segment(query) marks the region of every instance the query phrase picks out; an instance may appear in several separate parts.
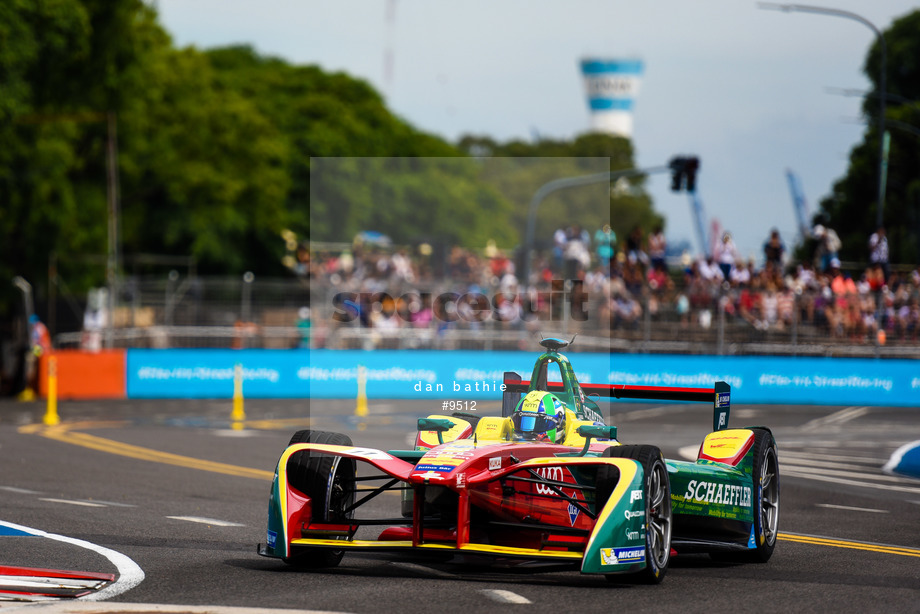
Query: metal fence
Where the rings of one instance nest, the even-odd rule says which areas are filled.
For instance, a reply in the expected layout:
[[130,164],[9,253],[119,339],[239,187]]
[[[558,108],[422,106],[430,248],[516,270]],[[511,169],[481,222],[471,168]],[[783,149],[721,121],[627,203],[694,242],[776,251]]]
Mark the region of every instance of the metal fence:
[[[568,301],[537,313],[529,319],[444,322],[436,317],[424,322],[401,319],[386,325],[357,318],[342,323],[333,317],[342,304],[335,296],[344,290],[326,283],[308,283],[304,278],[258,279],[249,274],[239,278],[182,277],[175,273],[159,278],[128,278],[119,285],[114,318],[92,313],[94,306],[89,301],[83,330],[60,332],[54,338],[56,347],[227,348],[252,348],[423,349],[532,350],[539,334],[579,335],[571,351],[597,351],[739,355],[760,354],[920,358],[916,333],[883,337],[856,330],[840,330],[812,313],[815,297],[807,292],[793,294],[792,318],[762,326],[741,316],[734,306],[738,298],[727,288],[691,303],[685,300],[690,289],[677,286],[667,295],[653,293],[646,288],[630,297],[637,307],[627,318],[617,310],[618,296],[606,291],[590,293],[586,320],[576,320],[566,312]],[[430,283],[415,294],[435,296],[457,291],[446,283]],[[374,290],[392,298],[404,296],[405,287],[379,287]],[[491,298],[496,289],[485,289]]]

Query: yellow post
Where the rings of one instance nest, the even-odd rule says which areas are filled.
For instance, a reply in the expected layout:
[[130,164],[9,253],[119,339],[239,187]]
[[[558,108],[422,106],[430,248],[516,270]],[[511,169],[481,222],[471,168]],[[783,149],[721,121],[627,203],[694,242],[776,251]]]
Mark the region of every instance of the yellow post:
[[242,421],[245,420],[243,389],[243,370],[241,364],[236,364],[234,372],[234,381],[233,408],[231,415],[232,425],[233,430],[241,430],[243,427]]
[[57,376],[56,357],[53,355],[48,355],[48,393],[46,411],[43,421],[44,424],[50,426],[58,425],[60,421],[57,409]]
[[357,383],[358,387],[357,402],[355,411],[355,415],[359,417],[366,417],[368,414],[368,409],[366,391],[366,369],[363,365],[359,365],[357,373]]

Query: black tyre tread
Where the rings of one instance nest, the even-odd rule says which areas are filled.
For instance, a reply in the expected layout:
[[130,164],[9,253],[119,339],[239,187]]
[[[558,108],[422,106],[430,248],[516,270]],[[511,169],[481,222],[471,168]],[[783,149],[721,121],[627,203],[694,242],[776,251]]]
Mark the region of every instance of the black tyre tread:
[[309,442],[310,435],[313,431],[309,430],[299,430],[293,434],[289,441],[288,446],[293,445],[297,443],[305,443]]
[[[646,476],[657,461],[664,465],[664,459],[659,448],[652,445],[622,445],[608,447],[601,456],[608,457],[626,458],[640,462],[646,474]],[[647,584],[657,584],[661,582],[666,574],[668,566],[663,567],[657,575],[650,564],[644,570],[632,575],[634,579]],[[621,578],[616,575],[609,575],[607,579],[613,582],[618,582]],[[670,485],[666,484],[668,491],[665,499],[670,506]],[[647,502],[648,498],[647,485],[643,492]],[[600,493],[600,473],[599,471],[598,486],[598,493]]]
[[[753,473],[755,482],[753,486],[754,490],[753,498],[755,507],[754,514],[754,532],[758,535],[761,531],[761,518],[760,499],[758,495],[758,482],[763,460],[768,449],[772,447],[776,456],[776,444],[772,433],[767,427],[749,427],[754,433],[755,439],[753,447],[754,460]],[[715,560],[726,562],[749,563],[766,563],[771,557],[775,548],[776,540],[771,544],[763,544],[754,549],[743,552],[714,552],[709,555]],[[779,488],[780,480],[777,455],[777,473],[775,479]]]
[[663,458],[658,447],[650,445],[621,445],[619,446],[612,446],[605,450],[603,456],[625,458],[639,461],[644,465],[651,463],[655,458]]
[[[313,520],[320,521],[334,520],[327,517],[328,503],[326,499],[326,489],[328,477],[334,466],[336,458],[327,454],[311,455],[309,451],[301,451],[293,454],[288,461],[288,484],[312,498]],[[333,567],[339,564],[344,554],[342,550],[318,549],[301,549],[298,555],[286,559],[287,563],[297,567],[312,568]],[[322,431],[303,430],[295,432],[289,442],[288,446],[300,443],[310,443],[348,446],[353,445],[351,439],[343,434]],[[343,470],[355,476],[355,460],[341,458],[339,462],[339,471]]]
[[[335,461],[334,457],[327,455],[312,455],[307,451],[301,451],[292,455],[288,462],[288,478],[289,484],[298,490],[311,497],[315,502],[313,506],[315,520],[329,520],[317,516],[318,511],[326,509],[325,491],[326,477],[331,470]],[[347,436],[342,434],[323,431],[302,430],[296,432],[292,437],[288,445],[293,445],[299,443],[312,443],[332,445],[353,445],[351,439]],[[354,461],[343,461],[350,463],[353,467]]]

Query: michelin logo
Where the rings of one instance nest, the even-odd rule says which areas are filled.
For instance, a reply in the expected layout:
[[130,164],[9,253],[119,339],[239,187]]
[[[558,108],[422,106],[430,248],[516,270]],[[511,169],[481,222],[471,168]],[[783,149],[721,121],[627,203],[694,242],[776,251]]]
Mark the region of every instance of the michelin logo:
[[645,548],[607,548],[600,551],[601,557],[601,565],[607,566],[611,565],[628,564],[636,563],[645,561]]
[[276,532],[269,530],[267,532],[267,539],[266,539],[268,547],[274,549],[276,544],[277,536]]

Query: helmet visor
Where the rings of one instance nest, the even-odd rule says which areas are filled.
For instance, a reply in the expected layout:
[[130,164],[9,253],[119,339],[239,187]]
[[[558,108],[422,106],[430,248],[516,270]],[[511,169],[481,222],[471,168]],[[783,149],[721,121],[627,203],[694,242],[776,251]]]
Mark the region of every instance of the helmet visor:
[[512,416],[513,425],[516,432],[523,433],[534,433],[541,434],[557,428],[557,422],[554,416],[529,412],[518,412]]

